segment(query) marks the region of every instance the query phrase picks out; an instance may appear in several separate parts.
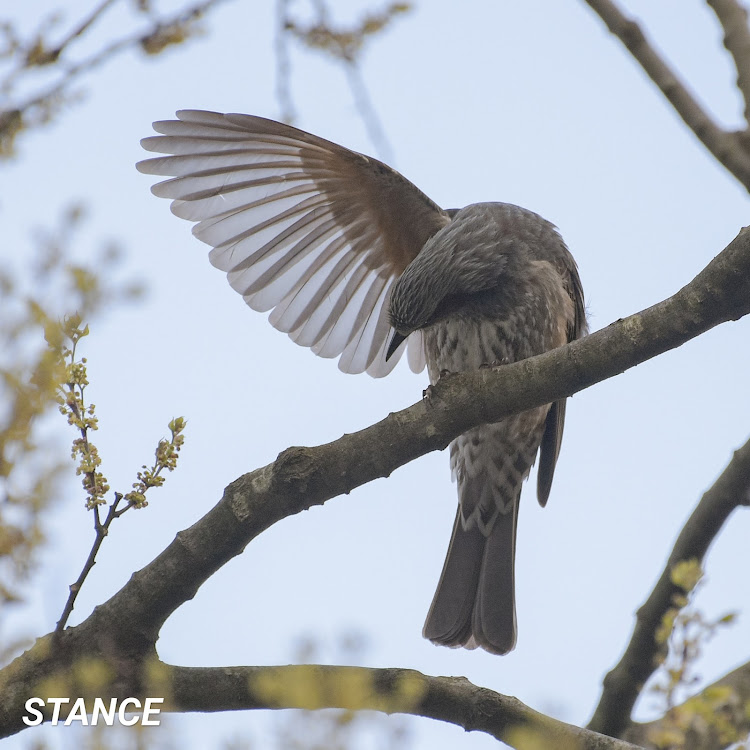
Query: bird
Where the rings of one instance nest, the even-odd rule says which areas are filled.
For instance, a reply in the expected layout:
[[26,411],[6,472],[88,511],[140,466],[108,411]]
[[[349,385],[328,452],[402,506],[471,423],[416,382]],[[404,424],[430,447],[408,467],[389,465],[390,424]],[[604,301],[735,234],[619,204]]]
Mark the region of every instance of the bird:
[[[139,172],[167,178],[151,187],[154,194],[172,200],[171,212],[193,223],[193,235],[210,246],[209,261],[227,275],[229,283],[255,311],[270,312],[269,323],[321,357],[337,358],[341,371],[383,377],[391,371],[405,351],[413,372],[427,368],[431,385],[445,375],[515,362],[576,340],[587,332],[584,296],[576,263],[555,226],[530,210],[502,202],[475,203],[461,209],[442,209],[400,173],[378,160],[283,123],[252,115],[181,109],[174,119],[154,122],[155,134],[140,141],[146,150],[160,155],[137,163]],[[537,497],[542,507],[547,503],[563,434],[566,406],[565,399],[470,429],[450,443],[450,468],[458,489],[458,507],[442,572],[423,629],[424,637],[439,645],[482,649],[493,654],[507,654],[517,641],[514,572],[520,489],[539,453]]]

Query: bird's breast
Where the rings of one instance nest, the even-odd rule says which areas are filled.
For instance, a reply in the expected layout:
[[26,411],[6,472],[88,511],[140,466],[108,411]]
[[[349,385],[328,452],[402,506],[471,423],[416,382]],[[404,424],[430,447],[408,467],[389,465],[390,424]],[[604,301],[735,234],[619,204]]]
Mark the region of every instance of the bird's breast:
[[477,370],[481,367],[516,361],[519,357],[518,321],[511,318],[500,320],[489,318],[473,318],[462,316],[453,316],[423,330],[425,355],[431,384],[437,381],[441,372],[459,372]]
[[544,352],[567,343],[568,331],[573,324],[574,310],[573,302],[563,287],[561,279],[548,262],[534,262],[526,284],[515,292],[513,305],[493,301],[491,297],[468,302],[446,317],[423,330],[425,355],[431,382],[435,383],[442,371],[457,372],[476,370],[482,367],[515,362]]

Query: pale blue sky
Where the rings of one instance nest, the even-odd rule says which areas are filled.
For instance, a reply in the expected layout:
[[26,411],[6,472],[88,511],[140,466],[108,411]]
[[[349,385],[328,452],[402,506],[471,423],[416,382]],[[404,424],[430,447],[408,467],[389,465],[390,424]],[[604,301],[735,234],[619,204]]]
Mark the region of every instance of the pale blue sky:
[[[419,635],[448,543],[456,502],[446,455],[429,455],[368,486],[276,525],[210,580],[165,626],[157,647],[164,661],[186,665],[288,663],[296,637],[313,633],[330,643],[346,629],[362,630],[370,637],[367,665],[412,667],[430,674],[462,675],[576,724],[589,720],[603,676],[619,658],[633,626],[634,612],[650,590],[687,515],[750,431],[750,403],[747,394],[749,320],[723,326],[673,352],[577,395],[569,405],[565,439],[549,506],[541,511],[530,484],[522,498],[517,567],[519,642],[509,657],[434,647]],[[229,480],[271,461],[289,445],[314,445],[350,433],[418,400],[427,381],[402,364],[385,380],[349,375],[294,344],[246,306],[207,260],[207,249],[149,188],[153,180],[133,169],[153,120],[170,118],[181,107],[279,116],[274,94],[273,5],[268,2],[227,2],[207,20],[208,36],[153,60],[130,54],[85,79],[86,98],[52,126],[21,140],[18,160],[0,167],[0,216],[5,256],[27,251],[30,227],[51,224],[70,200],[85,200],[92,214],[78,251],[83,258],[103,238],[116,237],[127,249],[126,270],[149,283],[145,303],[116,310],[95,325],[85,347],[101,428],[97,441],[112,486],[126,489],[174,414],[190,420],[181,465],[146,511],[129,514],[113,529],[71,620],[83,618],[217,501]],[[371,47],[363,60],[363,76],[394,150],[395,167],[443,207],[495,199],[524,205],[557,224],[578,262],[594,330],[663,299],[691,279],[748,221],[748,196],[684,126],[652,84],[581,0],[530,0],[525,3],[424,1]],[[660,48],[724,125],[738,126],[741,109],[718,24],[699,0],[628,0],[622,5],[641,18]],[[744,616],[708,646],[700,671],[709,681],[748,659],[747,568],[749,517],[738,513],[711,551],[700,605],[710,617],[739,608]],[[365,153],[374,153],[340,70],[316,56],[294,52],[292,88],[301,127]],[[37,605],[23,624],[38,634],[51,630],[90,545],[90,519],[72,482],[39,578]],[[207,738],[248,728],[261,747],[268,722],[258,713],[173,719],[181,747],[206,747]],[[494,740],[419,719],[414,748],[491,748]],[[47,729],[27,731],[5,744],[25,748],[41,731],[53,748],[74,747],[75,736]],[[9,11],[29,30],[56,2],[31,0]],[[332,2],[348,18],[365,2]],[[77,0],[65,4],[72,20],[90,5]]]

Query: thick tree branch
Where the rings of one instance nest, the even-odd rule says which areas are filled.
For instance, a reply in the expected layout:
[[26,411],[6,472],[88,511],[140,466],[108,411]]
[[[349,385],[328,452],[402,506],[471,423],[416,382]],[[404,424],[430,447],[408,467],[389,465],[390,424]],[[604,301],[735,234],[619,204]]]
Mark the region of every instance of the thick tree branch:
[[706,0],[716,15],[724,31],[724,46],[733,58],[737,72],[737,85],[744,99],[745,105],[744,113],[746,122],[750,123],[750,29],[748,25],[748,12],[737,0]]
[[[484,732],[516,748],[553,747],[562,750],[636,750],[636,746],[622,740],[608,737],[553,719],[533,710],[515,698],[476,686],[463,677],[433,677],[409,669],[313,665],[257,666],[198,668],[167,665],[153,657],[142,660],[127,680],[93,685],[85,672],[105,674],[111,664],[96,664],[90,657],[78,656],[77,669],[69,668],[77,663],[58,652],[57,658],[46,660],[45,681],[40,681],[34,694],[41,698],[73,696],[87,699],[131,696],[143,701],[148,697],[165,699],[160,709],[166,712],[219,712],[237,710],[282,709],[292,708],[310,710],[337,708],[353,711],[366,710],[414,715],[451,723],[470,731]],[[43,638],[23,657],[40,664],[40,654],[49,653]],[[64,718],[70,708],[68,704],[59,714]],[[10,734],[4,726],[3,736]]]
[[563,398],[680,345],[724,321],[737,319],[750,312],[750,230],[745,230],[690,283],[669,299],[567,346],[515,364],[445,378],[432,388],[430,397],[366,429],[322,446],[291,448],[283,452],[274,463],[240,477],[225,489],[223,500],[193,526],[179,534],[173,543],[96,612],[129,639],[135,637],[134,622],[144,643],[153,644],[163,623],[176,608],[193,597],[205,580],[272,524],[390,473],[397,468],[429,452],[445,448],[454,437],[479,424],[496,421],[508,415]]
[[538,747],[583,750],[635,750],[636,746],[624,741],[603,736],[548,717],[533,710],[516,699],[475,685],[462,677],[432,677],[413,670],[309,665],[260,667],[192,668],[163,665],[160,669],[160,678],[169,684],[174,707],[182,711],[217,711],[268,708],[375,710],[390,714],[401,713],[444,721],[463,727],[467,731],[482,731],[513,747]]
[[631,54],[661,91],[681,118],[719,162],[729,171],[750,191],[750,156],[743,146],[742,133],[728,132],[719,127],[706,112],[646,38],[639,24],[625,16],[613,0],[586,0],[587,4],[600,16],[612,34],[618,37]]
[[287,449],[274,463],[240,477],[226,488],[222,500],[193,526],[177,534],[175,541],[81,624],[37,641],[37,645],[0,672],[0,737],[21,730],[25,699],[34,696],[42,681],[67,664],[66,675],[75,676],[72,665],[83,658],[108,660],[125,694],[137,694],[139,665],[154,656],[159,630],[172,612],[195,595],[201,585],[220,567],[243,550],[251,540],[274,523],[391,472],[427,452],[444,448],[453,438],[476,425],[497,420],[514,413],[563,398],[680,345],[723,322],[738,319],[750,312],[750,229],[745,230],[690,283],[668,299],[573,344],[515,364],[444,378],[431,390],[430,397],[359,432],[319,447]]
[[731,461],[712,487],[707,490],[680,533],[660,578],[648,599],[638,611],[633,635],[620,662],[604,679],[602,696],[588,727],[592,730],[613,736],[622,736],[629,724],[632,708],[646,681],[658,667],[660,646],[656,640],[655,634],[666,612],[674,606],[672,597],[684,591],[672,582],[671,571],[680,561],[694,559],[702,561],[710,545],[732,512],[738,507],[750,505],[750,440],[735,452]]

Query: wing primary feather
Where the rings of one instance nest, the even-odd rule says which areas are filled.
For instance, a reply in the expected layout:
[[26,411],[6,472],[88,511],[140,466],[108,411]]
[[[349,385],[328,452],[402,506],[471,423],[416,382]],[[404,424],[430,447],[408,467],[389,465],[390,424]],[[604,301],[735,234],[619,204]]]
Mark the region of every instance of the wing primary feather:
[[[173,213],[194,223],[193,235],[211,246],[210,262],[225,272],[232,287],[242,294],[248,305],[259,310],[272,310],[269,321],[299,343],[326,357],[342,356],[338,365],[346,371],[366,371],[378,377],[391,370],[398,356],[386,363],[382,357],[390,329],[388,303],[394,282],[428,239],[449,221],[449,216],[401,175],[379,161],[287,125],[249,115],[181,109],[176,119],[154,123],[155,136],[142,140],[144,148],[156,155],[137,164],[139,171],[165,177],[151,189],[158,195],[172,200]],[[410,365],[423,365],[422,346],[409,344]]]
[[346,342],[353,333],[352,329],[353,319],[345,314],[350,307],[364,278],[368,275],[368,269],[360,263],[353,270],[351,274],[344,281],[343,288],[330,310],[324,327],[328,332],[311,347],[314,352],[320,356],[328,358],[335,356],[343,350],[344,346],[341,342]]
[[351,260],[346,259],[347,252],[344,239],[339,235],[332,238],[325,249],[319,253],[312,263],[299,278],[286,297],[281,301],[272,314],[272,324],[287,332],[293,331],[302,326],[304,322],[310,318],[314,311],[322,302],[328,294],[328,290],[338,277],[341,267]]
[[316,262],[326,258],[326,250],[321,251],[317,256],[312,254],[321,244],[326,243],[330,236],[336,232],[337,228],[334,223],[329,221],[313,231],[312,236],[307,235],[286,251],[275,253],[274,257],[279,256],[277,260],[250,284],[245,290],[245,294],[270,295],[276,300],[271,306],[279,305],[298,283],[300,277],[304,278],[309,267],[315,267]]
[[[365,295],[364,300],[359,310],[353,326],[354,333],[342,352],[338,367],[344,372],[359,373],[366,370],[372,342],[372,337],[376,329],[380,311],[378,304],[386,279],[380,276],[375,276]],[[369,326],[372,320],[373,325]]]
[[[225,237],[218,243],[211,243],[209,230],[215,229],[216,223],[204,227],[205,222],[201,222],[193,228],[195,236],[208,244],[213,244],[213,249],[209,255],[212,264],[223,270],[243,270],[264,257],[268,251],[277,245],[280,238],[285,238],[297,229],[296,221],[303,222],[321,215],[314,210],[323,208],[316,199],[320,196],[312,196],[269,218],[260,222],[241,232],[232,235],[235,230],[229,225],[223,226],[229,236]],[[294,218],[296,222],[280,229],[279,234],[275,235],[248,254],[242,255],[239,260],[231,259],[231,266],[223,259],[228,250],[231,255],[236,255],[236,247],[240,243],[290,220]],[[237,219],[240,212],[236,211],[231,218]]]
[[[338,288],[344,285],[348,276],[361,261],[346,248],[343,253],[332,251],[330,262],[335,264],[329,272],[324,265],[317,271],[316,276],[311,278],[309,283],[314,290],[310,296],[295,298],[294,311],[296,317],[289,327],[295,341],[301,345],[313,347],[329,332],[335,321],[335,317],[330,314],[340,296]],[[344,238],[340,238],[335,241],[336,246],[347,247]],[[298,309],[304,304],[303,310]],[[319,282],[316,277],[321,277]]]

